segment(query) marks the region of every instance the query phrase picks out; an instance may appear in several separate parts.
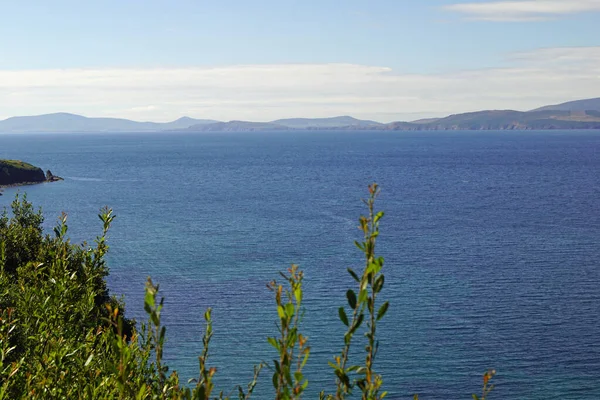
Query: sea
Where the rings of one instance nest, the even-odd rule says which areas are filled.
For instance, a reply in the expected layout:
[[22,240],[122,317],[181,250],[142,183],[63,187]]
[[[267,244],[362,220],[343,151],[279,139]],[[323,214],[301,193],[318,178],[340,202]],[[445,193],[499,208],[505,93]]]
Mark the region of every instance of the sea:
[[[410,399],[417,392],[421,399],[468,399],[481,392],[483,372],[496,369],[495,388],[488,399],[600,399],[600,131],[457,132],[306,132],[0,134],[0,158],[21,159],[65,178],[62,182],[6,189],[0,199],[0,208],[9,205],[18,192],[43,209],[48,232],[62,211],[68,214],[70,240],[91,243],[101,231],[98,209],[109,205],[117,216],[109,234],[110,292],[125,299],[127,315],[141,322],[147,320],[143,308],[144,285],[148,277],[158,284],[165,299],[163,322],[167,328],[166,360],[184,381],[198,376],[198,356],[202,350],[203,312],[210,306],[213,310],[214,335],[211,344],[209,364],[217,367],[216,386],[227,394],[251,381],[253,365],[276,358],[265,338],[277,335],[275,301],[266,284],[295,263],[304,271],[305,312],[301,328],[313,351],[304,372],[310,383],[305,398],[317,398],[320,391],[334,390],[334,375],[327,363],[342,350],[344,326],[338,319],[338,307],[346,304],[345,291],[355,285],[346,268],[362,269],[365,260],[353,242],[362,238],[358,226],[369,184],[376,181],[382,189],[375,208],[384,211],[376,252],[384,258],[385,285],[379,298],[391,301],[388,312],[378,326],[379,350],[375,364],[391,399]],[[271,370],[263,369],[254,399],[272,398]],[[364,337],[358,335],[351,352],[351,364],[364,361]]]

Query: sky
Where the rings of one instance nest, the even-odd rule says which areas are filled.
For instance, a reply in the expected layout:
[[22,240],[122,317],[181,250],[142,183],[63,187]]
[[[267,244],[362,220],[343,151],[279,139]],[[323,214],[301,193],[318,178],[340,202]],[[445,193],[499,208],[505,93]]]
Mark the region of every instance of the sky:
[[385,122],[423,118],[486,109],[515,109],[524,111],[545,105],[585,98],[600,97],[600,0],[524,0],[504,1],[446,0],[172,0],[34,1],[1,0],[0,4],[0,118],[67,111],[93,117],[112,117],[165,122],[184,116],[222,120],[270,121],[280,118],[348,115]]

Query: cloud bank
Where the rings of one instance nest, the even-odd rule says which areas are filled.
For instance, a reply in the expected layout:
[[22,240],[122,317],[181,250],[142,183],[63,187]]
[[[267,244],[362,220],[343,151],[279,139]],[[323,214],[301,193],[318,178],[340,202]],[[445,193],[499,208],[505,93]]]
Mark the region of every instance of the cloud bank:
[[524,21],[541,20],[555,18],[561,15],[600,11],[600,0],[529,0],[527,1],[505,1],[483,2],[474,2],[462,3],[445,6],[444,9],[455,12],[461,13],[472,19],[494,21],[513,21],[517,22]]
[[123,117],[137,120],[168,121],[184,115],[223,120],[239,119],[263,121],[296,116],[317,117],[348,115],[387,122],[485,109],[530,109],[547,104],[600,96],[600,47],[551,48],[513,54],[509,56],[510,68],[468,70],[442,74],[400,74],[386,67],[344,64],[247,65],[209,68],[117,69],[83,69],[0,71],[0,118],[16,115],[28,115],[66,111],[91,116]]

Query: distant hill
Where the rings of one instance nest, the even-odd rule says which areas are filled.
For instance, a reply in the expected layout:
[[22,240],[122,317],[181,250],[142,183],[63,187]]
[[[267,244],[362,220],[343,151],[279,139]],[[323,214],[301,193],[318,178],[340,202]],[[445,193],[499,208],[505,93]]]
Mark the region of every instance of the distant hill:
[[600,112],[600,98],[594,98],[592,99],[588,99],[573,101],[568,102],[554,105],[545,106],[531,111],[595,111]]
[[567,111],[540,111],[522,112],[511,110],[491,110],[468,113],[458,114],[429,121],[403,122],[396,122],[386,125],[384,129],[395,130],[534,130],[557,129],[600,129],[600,113],[593,111],[584,112],[578,111],[573,112]]
[[45,114],[44,115],[12,117],[0,122],[0,132],[10,133],[31,132],[39,133],[56,132],[71,132],[75,133],[96,132],[146,132],[185,128],[194,125],[217,122],[213,120],[200,120],[184,117],[170,123],[140,122],[116,118],[90,118],[79,115],[66,113]]
[[377,121],[361,120],[348,116],[325,118],[301,118],[285,119],[269,122],[260,122],[238,121],[222,122],[214,120],[183,117],[169,123],[141,122],[117,118],[91,118],[79,115],[67,113],[44,114],[46,115],[12,117],[0,122],[0,133],[41,133],[64,132],[78,133],[97,132],[148,132],[171,131],[242,131],[308,129],[368,129],[385,126]]
[[224,131],[228,132],[251,131],[282,131],[289,130],[292,129],[286,126],[273,123],[265,122],[234,121],[233,121],[227,122],[220,122],[209,124],[197,124],[184,129],[185,131],[196,132],[215,132]]
[[183,129],[195,125],[211,124],[219,122],[219,121],[208,119],[196,119],[188,117],[183,117],[171,122],[159,124],[160,126],[160,130],[166,130]]
[[234,121],[222,122],[213,120],[184,117],[168,123],[143,122],[114,118],[90,118],[74,114],[62,113],[23,117],[12,117],[0,122],[0,133],[19,132],[71,132],[75,133],[98,132],[154,132],[167,131],[208,132],[231,131],[277,131],[300,130],[533,130],[556,129],[600,129],[600,98],[574,101],[543,107],[527,112],[511,110],[489,110],[455,114],[442,118],[422,119],[410,122],[399,121],[385,124],[374,121],[357,119],[350,116],[342,116],[327,118],[297,118],[281,119],[269,122]]
[[385,124],[373,121],[365,120],[361,120],[348,116],[340,116],[342,117],[320,118],[302,118],[282,119],[269,122],[234,121],[209,124],[195,125],[185,129],[187,131],[205,132],[208,131],[273,131],[304,130],[335,129],[341,130],[348,129],[371,129],[377,127],[384,127]]
[[360,127],[383,126],[384,124],[375,121],[367,120],[361,120],[348,116],[338,116],[340,117],[322,118],[301,118],[281,119],[272,121],[272,123],[281,125],[296,129],[316,129],[321,128],[344,127],[348,127],[352,126],[356,127]]
[[411,123],[416,124],[424,124],[434,122],[440,119],[441,118],[428,118],[424,119],[421,119],[413,121],[411,121]]

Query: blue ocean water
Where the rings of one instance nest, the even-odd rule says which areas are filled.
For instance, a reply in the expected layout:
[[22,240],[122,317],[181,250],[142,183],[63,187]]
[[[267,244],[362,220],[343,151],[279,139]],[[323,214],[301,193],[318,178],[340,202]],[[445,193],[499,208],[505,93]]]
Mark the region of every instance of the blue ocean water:
[[[294,262],[304,268],[307,309],[304,326],[314,350],[307,369],[311,399],[321,388],[332,389],[333,375],[326,364],[344,343],[337,311],[352,280],[344,270],[362,265],[361,255],[352,242],[361,237],[356,224],[369,183],[376,180],[383,188],[377,207],[387,212],[381,223],[380,254],[385,257],[386,285],[381,295],[392,303],[380,326],[381,342],[377,365],[392,399],[409,398],[416,392],[424,399],[465,399],[480,391],[482,373],[489,367],[498,371],[493,399],[599,399],[600,393],[600,132],[442,132],[438,133],[338,132],[170,134],[0,135],[0,158],[23,159],[65,177],[63,182],[4,190],[0,206],[8,205],[18,190],[44,210],[49,228],[62,210],[69,214],[71,236],[75,241],[90,240],[101,231],[97,211],[102,205],[112,206],[117,217],[110,235],[110,289],[125,296],[128,314],[143,321],[143,289],[147,275],[159,282],[166,299],[164,316],[168,338],[167,359],[187,379],[196,376],[205,307],[213,307],[214,329],[212,364],[218,366],[218,386],[227,391],[250,380],[254,363],[274,357],[265,336],[274,335],[276,311],[265,284]],[[263,373],[256,398],[268,398],[271,372]],[[363,346],[355,346],[355,357]]]

